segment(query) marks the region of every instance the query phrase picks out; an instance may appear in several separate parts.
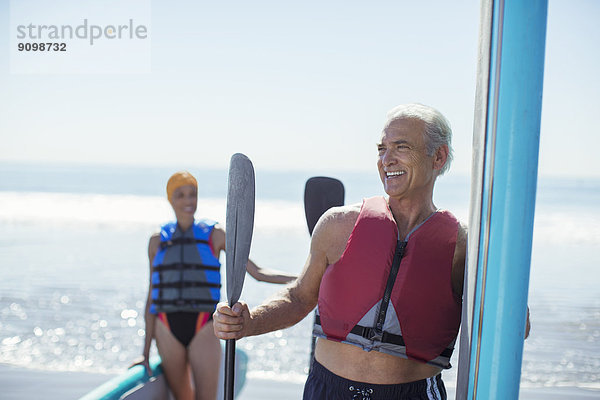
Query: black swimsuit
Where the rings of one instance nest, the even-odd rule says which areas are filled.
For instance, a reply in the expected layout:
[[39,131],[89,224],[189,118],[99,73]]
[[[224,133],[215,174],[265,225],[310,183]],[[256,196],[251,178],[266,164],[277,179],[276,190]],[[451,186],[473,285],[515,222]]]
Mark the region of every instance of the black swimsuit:
[[172,312],[168,313],[159,313],[158,317],[167,327],[175,337],[184,347],[188,347],[194,337],[208,322],[212,321],[212,313],[208,312]]

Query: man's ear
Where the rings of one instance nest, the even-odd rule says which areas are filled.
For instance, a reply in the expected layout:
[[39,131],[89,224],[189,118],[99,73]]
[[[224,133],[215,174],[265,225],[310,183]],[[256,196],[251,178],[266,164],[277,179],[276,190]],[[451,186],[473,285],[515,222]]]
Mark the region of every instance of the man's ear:
[[448,146],[444,144],[438,148],[434,154],[434,165],[433,163],[434,170],[438,171],[442,169],[448,160],[449,150]]

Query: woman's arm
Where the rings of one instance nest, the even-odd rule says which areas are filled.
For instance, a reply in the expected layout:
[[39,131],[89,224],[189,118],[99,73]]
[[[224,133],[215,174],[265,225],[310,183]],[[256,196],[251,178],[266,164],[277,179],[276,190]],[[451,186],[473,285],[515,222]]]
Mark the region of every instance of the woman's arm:
[[[272,269],[262,268],[256,265],[252,260],[248,260],[246,268],[247,272],[254,278],[259,281],[280,284],[286,284],[294,281],[297,277],[296,275]],[[225,232],[221,226],[218,223],[214,228],[211,234],[211,239],[212,249],[215,256],[218,257],[221,251],[225,251],[226,236]]]
[[149,355],[153,338],[154,338],[154,331],[156,316],[150,312],[150,306],[152,302],[152,266],[154,258],[158,249],[158,246],[160,242],[160,238],[159,234],[155,234],[150,237],[148,248],[149,266],[149,286],[145,309],[144,315],[145,325],[145,338],[143,352],[141,358],[135,361],[133,365],[141,364],[145,366],[147,372],[150,377],[152,373],[149,364]]
[[294,281],[297,277],[296,275],[290,274],[276,270],[258,267],[252,260],[248,260],[246,268],[247,272],[254,278],[259,281],[280,284],[286,284]]

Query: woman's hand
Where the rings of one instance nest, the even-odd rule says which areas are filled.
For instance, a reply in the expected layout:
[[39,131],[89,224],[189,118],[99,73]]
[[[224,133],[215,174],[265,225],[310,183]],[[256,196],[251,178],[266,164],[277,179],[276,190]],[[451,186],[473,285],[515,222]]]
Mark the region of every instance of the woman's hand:
[[149,364],[149,360],[147,356],[141,355],[133,361],[133,363],[128,367],[131,368],[137,365],[143,365],[146,371],[146,374],[151,377],[152,375],[152,371]]

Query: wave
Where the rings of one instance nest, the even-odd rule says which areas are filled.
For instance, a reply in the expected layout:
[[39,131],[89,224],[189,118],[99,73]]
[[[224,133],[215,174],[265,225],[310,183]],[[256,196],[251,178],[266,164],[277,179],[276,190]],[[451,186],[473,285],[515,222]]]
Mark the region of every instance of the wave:
[[[88,226],[143,227],[155,227],[174,218],[171,207],[163,197],[151,196],[87,194],[33,192],[0,192],[0,220],[11,223],[66,224],[84,224]],[[302,204],[280,200],[262,201],[256,201],[255,227],[261,229],[305,230],[304,213]],[[225,224],[226,198],[200,198],[198,204],[197,215],[213,219]]]
[[591,245],[600,244],[600,215],[597,211],[592,213],[575,208],[572,210],[545,210],[542,208],[536,211],[534,226],[534,242],[548,243],[557,244],[561,243]]
[[[89,227],[98,226],[112,226],[121,229],[129,227],[142,227],[146,229],[152,229],[173,218],[173,213],[169,204],[163,197],[155,196],[63,193],[33,192],[0,192],[0,221],[12,223],[63,224],[85,224]],[[534,233],[534,240],[543,243],[563,243],[600,244],[600,213],[587,207],[562,207],[538,205],[535,216]],[[305,223],[303,205],[299,202],[280,200],[264,200],[258,199],[256,203],[255,224],[256,229],[275,230],[282,229],[305,232]],[[226,198],[199,198],[197,215],[213,219],[225,224]],[[467,207],[452,207],[452,211],[465,221]]]

